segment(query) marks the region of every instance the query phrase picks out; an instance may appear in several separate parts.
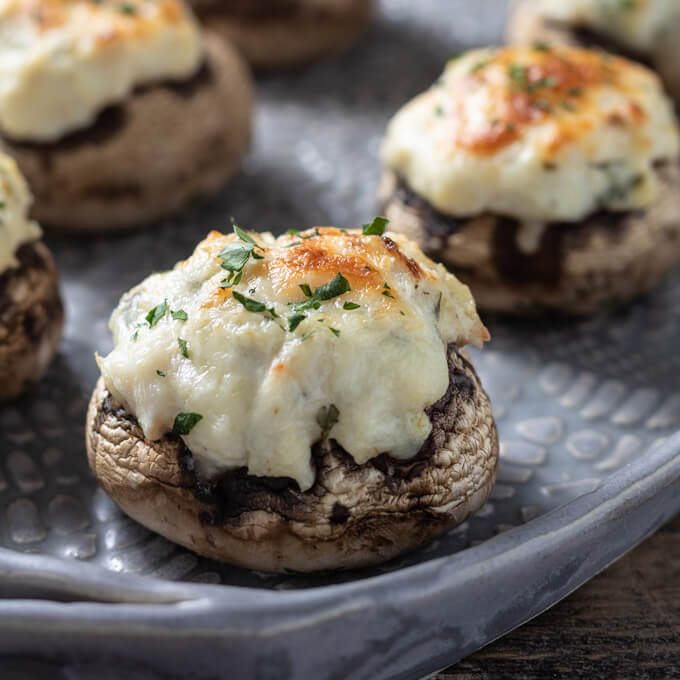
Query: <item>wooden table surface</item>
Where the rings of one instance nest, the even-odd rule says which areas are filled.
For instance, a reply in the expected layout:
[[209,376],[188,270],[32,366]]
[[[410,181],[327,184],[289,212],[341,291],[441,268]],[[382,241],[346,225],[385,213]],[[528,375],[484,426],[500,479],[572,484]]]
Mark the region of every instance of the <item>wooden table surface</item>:
[[607,678],[645,680],[649,678],[680,679],[680,516],[630,553],[547,612],[435,677],[439,680],[493,680],[507,678],[514,680],[535,680],[547,678],[585,678],[595,680]]

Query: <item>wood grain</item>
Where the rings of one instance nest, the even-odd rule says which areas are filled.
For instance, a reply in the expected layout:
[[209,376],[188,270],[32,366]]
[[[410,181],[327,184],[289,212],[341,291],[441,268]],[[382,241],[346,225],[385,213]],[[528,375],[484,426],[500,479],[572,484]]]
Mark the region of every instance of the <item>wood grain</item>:
[[514,680],[535,680],[547,678],[607,678],[644,680],[655,678],[680,678],[680,516],[651,538],[550,610],[517,630],[436,676],[437,680],[492,680],[510,677]]

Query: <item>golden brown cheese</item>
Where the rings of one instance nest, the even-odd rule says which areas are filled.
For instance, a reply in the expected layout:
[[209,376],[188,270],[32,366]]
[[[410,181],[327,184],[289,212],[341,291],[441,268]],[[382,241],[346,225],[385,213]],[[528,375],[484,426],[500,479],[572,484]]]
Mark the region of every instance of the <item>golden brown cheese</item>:
[[[478,317],[468,288],[426,257],[415,244],[396,234],[370,235],[330,228],[318,228],[303,233],[279,237],[250,233],[256,244],[236,280],[222,266],[225,249],[249,247],[243,237],[212,232],[196,249],[193,255],[169,272],[153,275],[125,296],[110,320],[116,348],[99,362],[108,389],[137,418],[147,437],[155,440],[173,428],[179,413],[195,413],[202,417],[190,431],[182,433],[202,472],[209,475],[244,466],[251,474],[294,478],[304,491],[314,483],[310,447],[324,436],[325,429],[361,464],[386,451],[398,459],[415,456],[432,429],[425,409],[442,397],[448,387],[447,344],[481,344],[489,337]],[[337,409],[337,418],[327,419],[328,409]]]
[[450,62],[441,78],[432,88],[405,106],[389,125],[383,149],[384,162],[443,213],[464,217],[488,211],[528,220],[580,220],[597,209],[624,210],[648,206],[657,195],[653,163],[678,158],[680,140],[672,105],[663,91],[658,77],[642,65],[597,51],[559,47],[538,49],[514,48],[476,50]]

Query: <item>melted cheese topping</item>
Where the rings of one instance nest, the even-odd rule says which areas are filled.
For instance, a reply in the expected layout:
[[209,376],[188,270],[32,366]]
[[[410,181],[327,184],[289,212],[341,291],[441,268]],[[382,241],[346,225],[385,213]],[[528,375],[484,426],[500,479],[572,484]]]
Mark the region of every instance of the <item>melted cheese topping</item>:
[[[311,237],[255,235],[263,259],[249,259],[240,281],[234,288],[222,288],[226,274],[217,255],[238,237],[212,233],[196,249],[193,255],[169,272],[152,275],[122,298],[110,321],[116,348],[99,362],[108,390],[137,418],[147,438],[156,439],[172,429],[177,413],[196,413],[203,417],[184,438],[202,474],[211,476],[225,470],[244,467],[253,475],[293,478],[304,491],[314,484],[311,447],[323,437],[320,421],[331,425],[330,434],[360,465],[386,451],[396,458],[414,457],[430,433],[432,426],[424,410],[443,396],[448,388],[447,343],[481,345],[488,336],[478,317],[468,288],[425,256],[415,244],[398,235],[364,236],[359,232],[322,228],[302,234]],[[352,290],[320,302],[318,309],[305,309],[298,326],[291,331],[292,304],[308,299],[300,286],[307,283],[314,291],[340,274],[345,277]],[[168,311],[152,326],[144,321],[149,311],[166,300]],[[264,305],[265,311],[249,311],[238,298],[239,294]],[[331,405],[338,409],[336,424],[322,416]],[[188,320],[175,319],[170,311],[184,310]],[[178,344],[186,340],[186,353]]]
[[680,2],[676,0],[568,0],[538,0],[538,11],[547,19],[572,26],[590,28],[615,39],[625,45],[643,52],[652,52],[659,37],[667,32],[680,30]]
[[405,180],[410,187],[443,213],[455,216],[474,216],[487,211],[529,221],[577,221],[598,210],[631,210],[651,205],[658,192],[653,163],[678,157],[680,142],[672,104],[663,91],[658,77],[643,66],[599,52],[570,48],[537,49],[507,48],[476,50],[450,62],[439,82],[404,107],[390,123],[383,148],[383,162]]
[[28,219],[28,212],[32,199],[29,189],[14,160],[0,152],[0,274],[10,268],[18,265],[15,255],[17,248],[22,244],[36,240],[41,237],[41,231],[36,223]]
[[154,81],[190,78],[200,66],[203,53],[199,29],[192,15],[180,0],[99,0],[0,0],[0,127],[6,135],[15,139],[49,142],[93,123],[98,113],[108,105],[124,100],[136,86]]

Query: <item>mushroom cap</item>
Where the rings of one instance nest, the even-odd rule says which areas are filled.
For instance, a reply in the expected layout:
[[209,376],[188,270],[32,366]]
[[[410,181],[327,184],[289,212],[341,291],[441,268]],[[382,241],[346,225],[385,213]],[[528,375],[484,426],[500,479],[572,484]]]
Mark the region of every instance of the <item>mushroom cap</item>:
[[30,185],[35,198],[33,216],[44,225],[70,231],[96,231],[127,228],[151,221],[176,211],[192,198],[215,191],[233,174],[249,144],[254,94],[252,80],[246,65],[234,49],[215,36],[205,35],[206,64],[191,81],[152,85],[138,89],[125,101],[104,111],[94,125],[51,144],[19,143],[0,136],[0,149],[13,156]]
[[167,538],[205,556],[244,567],[277,572],[292,570],[304,572],[365,566],[383,562],[423,544],[460,523],[484,504],[495,481],[498,462],[498,437],[488,399],[471,364],[454,346],[449,349],[450,384],[446,395],[428,410],[433,426],[432,434],[416,458],[399,462],[384,455],[361,466],[331,440],[327,447],[317,446],[313,452],[317,474],[314,486],[303,494],[291,480],[248,476],[245,470],[234,471],[213,482],[200,481],[194,474],[191,455],[180,438],[170,434],[157,441],[146,440],[134,417],[113,402],[101,378],[94,391],[88,411],[86,430],[89,464],[102,487],[129,516]]
[[62,333],[64,314],[59,291],[56,267],[50,252],[41,241],[21,245],[16,254],[19,265],[0,274],[0,402],[17,397],[44,374],[56,351]]
[[630,300],[650,291],[680,259],[680,163],[670,162],[656,168],[660,189],[656,202],[644,211],[598,213],[576,224],[547,224],[534,253],[528,254],[518,249],[517,234],[520,226],[517,221],[489,214],[473,218],[454,218],[443,215],[401,183],[392,171],[384,171],[380,192],[385,214],[392,229],[416,241],[427,255],[442,262],[471,289],[479,309],[524,315],[549,310],[576,315],[591,314],[604,307]]
[[300,0],[289,10],[267,6],[252,8],[253,3],[248,7],[249,14],[237,11],[222,0],[189,0],[201,20],[211,29],[236,45],[256,69],[276,69],[294,66],[339,52],[348,47],[357,39],[372,17],[374,8],[374,0],[341,0],[323,8],[319,2]]
[[554,22],[547,21],[540,13],[536,0],[511,0],[506,35],[507,43],[514,45],[529,45],[539,42],[551,44],[593,47],[598,46],[613,52],[622,54],[636,60],[647,62],[659,73],[668,91],[680,107],[680,44],[677,39],[677,27],[671,26],[659,39],[652,54],[641,54],[630,48],[617,44],[610,36],[599,36],[590,32],[584,33],[568,26],[562,26]]

